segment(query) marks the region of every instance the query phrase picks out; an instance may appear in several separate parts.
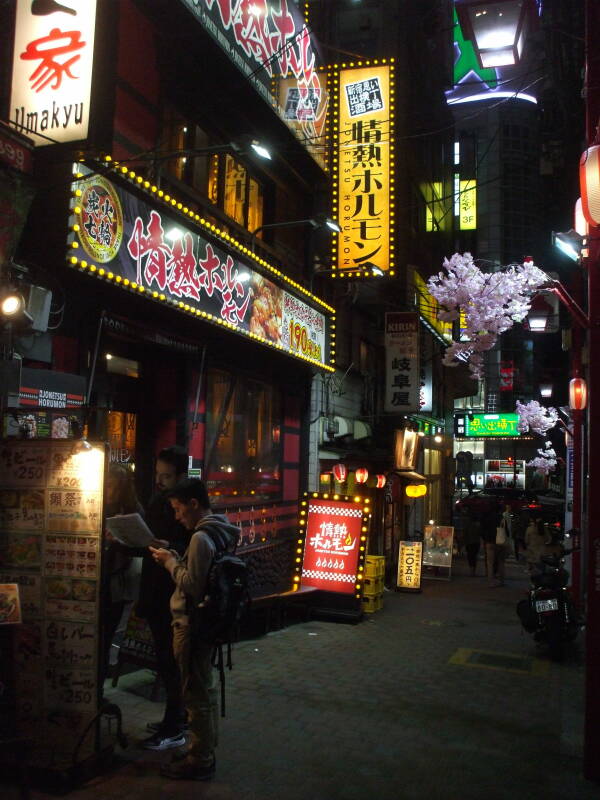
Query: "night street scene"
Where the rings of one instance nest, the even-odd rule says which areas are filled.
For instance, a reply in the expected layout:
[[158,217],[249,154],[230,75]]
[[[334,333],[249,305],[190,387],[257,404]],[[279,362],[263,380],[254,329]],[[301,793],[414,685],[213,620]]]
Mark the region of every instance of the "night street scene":
[[593,412],[600,385],[600,292],[600,1],[588,0],[0,0],[0,793],[3,799],[150,800],[596,800],[600,797],[600,460],[600,415]]

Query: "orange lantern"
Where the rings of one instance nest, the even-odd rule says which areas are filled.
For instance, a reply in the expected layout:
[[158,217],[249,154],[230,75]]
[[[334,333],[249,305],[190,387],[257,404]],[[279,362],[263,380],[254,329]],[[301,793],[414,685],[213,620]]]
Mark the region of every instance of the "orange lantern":
[[355,481],[359,484],[363,484],[367,482],[369,475],[368,470],[365,467],[359,468],[355,471]]
[[341,483],[345,481],[347,476],[347,469],[345,465],[341,463],[334,465],[333,472],[334,477],[337,482]]
[[329,484],[332,476],[330,472],[322,472],[320,475],[320,482],[323,483]]
[[380,489],[384,487],[386,483],[386,476],[381,474],[377,474],[379,475],[376,475],[376,488]]
[[587,386],[586,382],[582,377],[572,378],[569,384],[569,407],[574,410],[582,410],[586,408],[587,402]]

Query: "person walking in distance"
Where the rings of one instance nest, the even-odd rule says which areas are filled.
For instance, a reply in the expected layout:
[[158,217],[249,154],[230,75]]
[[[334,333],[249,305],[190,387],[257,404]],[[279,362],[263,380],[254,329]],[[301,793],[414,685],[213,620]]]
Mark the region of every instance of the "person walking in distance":
[[173,579],[175,586],[170,603],[173,622],[173,643],[175,658],[180,669],[183,694],[190,730],[190,739],[187,750],[162,767],[161,774],[174,779],[210,780],[214,775],[216,767],[215,751],[218,733],[218,706],[216,684],[212,658],[215,645],[196,636],[192,642],[190,611],[198,608],[206,596],[208,574],[217,551],[215,539],[228,549],[233,548],[239,538],[239,529],[223,515],[211,513],[210,504],[205,484],[197,479],[186,479],[178,484],[168,495],[177,520],[188,530],[189,544],[182,558],[174,550],[149,547],[153,557]]
[[496,579],[497,562],[496,561],[497,549],[496,542],[497,528],[500,524],[502,517],[501,511],[498,502],[483,515],[481,522],[481,538],[484,540],[486,560],[486,570],[489,586],[496,586],[501,585]]
[[463,539],[471,575],[475,576],[476,572],[478,553],[479,555],[481,536],[481,523],[466,509],[463,521]]
[[[170,601],[174,586],[170,574],[154,561],[150,552],[146,548],[143,559],[138,602],[136,608],[137,615],[146,619],[154,642],[157,672],[164,685],[166,696],[166,702],[162,721],[148,723],[148,729],[153,733],[141,743],[145,749],[164,750],[181,746],[185,743],[184,732],[185,713],[179,671],[173,653],[173,631],[171,623]],[[185,528],[175,518],[175,514],[167,496],[179,481],[187,476],[188,457],[183,447],[172,446],[160,450],[156,460],[155,481],[156,491],[149,503],[146,516],[148,526],[158,540],[157,545],[171,549],[180,554],[184,552],[189,538]]]

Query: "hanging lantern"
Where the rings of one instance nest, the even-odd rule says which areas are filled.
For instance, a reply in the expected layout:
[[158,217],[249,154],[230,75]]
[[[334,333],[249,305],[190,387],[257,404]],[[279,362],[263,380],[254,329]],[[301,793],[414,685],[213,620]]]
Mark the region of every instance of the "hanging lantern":
[[347,476],[347,469],[345,465],[341,463],[334,465],[333,472],[334,477],[337,482],[342,483],[346,480]]
[[582,410],[586,408],[587,402],[587,386],[586,382],[583,378],[578,377],[571,379],[569,385],[569,407],[574,410]]
[[580,161],[580,184],[582,207],[583,214],[588,223],[595,226],[600,224],[600,145],[594,145],[583,152]]
[[359,468],[355,471],[355,481],[359,484],[363,484],[367,482],[369,475],[368,470],[365,467]]
[[320,482],[324,484],[329,484],[331,480],[332,475],[331,472],[322,472],[320,475]]
[[386,476],[381,474],[377,474],[379,475],[376,475],[376,488],[380,489],[385,487],[386,481]]
[[405,488],[405,492],[408,497],[412,498],[416,498],[424,496],[427,492],[427,488],[426,484],[408,484]]

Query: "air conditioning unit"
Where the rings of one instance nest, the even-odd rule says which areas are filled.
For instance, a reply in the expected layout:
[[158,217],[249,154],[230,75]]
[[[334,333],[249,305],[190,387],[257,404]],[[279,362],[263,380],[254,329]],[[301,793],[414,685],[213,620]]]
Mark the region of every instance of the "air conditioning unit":
[[45,332],[48,327],[48,322],[52,298],[52,292],[45,288],[33,285],[27,285],[25,294],[27,311],[32,318],[32,324],[31,329],[40,332]]

